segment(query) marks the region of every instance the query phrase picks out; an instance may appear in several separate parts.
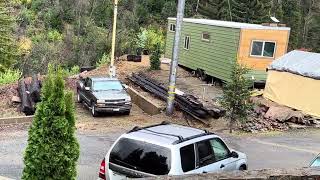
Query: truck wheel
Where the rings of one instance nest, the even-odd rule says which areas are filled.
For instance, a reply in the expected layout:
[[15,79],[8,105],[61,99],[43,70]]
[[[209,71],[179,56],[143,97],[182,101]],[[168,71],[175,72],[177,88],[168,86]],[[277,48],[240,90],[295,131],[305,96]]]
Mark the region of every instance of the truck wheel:
[[123,113],[126,115],[130,115],[130,110],[127,111]]
[[97,117],[98,114],[96,110],[96,107],[95,103],[91,103],[91,113],[93,117]]
[[77,91],[77,102],[79,103],[83,102],[82,101],[79,91]]

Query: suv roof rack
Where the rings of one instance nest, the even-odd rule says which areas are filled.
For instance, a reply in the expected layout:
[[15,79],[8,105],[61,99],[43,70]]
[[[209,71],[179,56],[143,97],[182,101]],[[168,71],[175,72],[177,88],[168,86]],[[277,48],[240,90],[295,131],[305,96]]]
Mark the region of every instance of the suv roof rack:
[[152,125],[143,127],[135,126],[134,128],[127,132],[128,133],[135,132],[141,130],[143,130],[151,132],[155,134],[170,136],[172,136],[178,138],[178,140],[174,141],[173,144],[178,144],[195,138],[202,137],[202,136],[214,134],[214,133],[207,131],[209,130],[204,130],[203,129],[204,133],[199,134],[185,138],[179,135],[170,134],[166,133],[164,133],[153,131],[147,128],[150,128],[158,126],[171,124],[170,122],[164,121],[159,124]]
[[135,132],[141,130],[143,130],[151,132],[155,134],[163,135],[172,136],[178,138],[179,140],[183,140],[183,137],[178,135],[171,134],[158,132],[147,129],[150,128],[158,126],[171,124],[170,122],[164,121],[159,124],[152,125],[143,127],[136,126],[131,130],[127,133]]
[[150,128],[158,126],[172,124],[170,122],[164,121],[158,124],[147,126],[143,127],[135,126],[134,128],[127,132],[128,133],[134,132],[137,131],[144,129]]
[[175,144],[173,145],[179,144],[186,141],[200,137],[208,135],[211,135],[215,134],[206,130],[204,130],[204,133],[199,134],[185,138],[180,139],[172,143]]

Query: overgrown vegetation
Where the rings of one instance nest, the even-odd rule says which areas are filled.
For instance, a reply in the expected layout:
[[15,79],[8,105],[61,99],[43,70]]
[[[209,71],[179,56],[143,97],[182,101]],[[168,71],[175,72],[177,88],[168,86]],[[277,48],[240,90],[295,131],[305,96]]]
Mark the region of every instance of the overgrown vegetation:
[[79,157],[79,146],[75,134],[75,117],[74,112],[75,110],[73,96],[72,92],[65,91],[65,83],[63,79],[63,71],[60,67],[55,72],[53,66],[49,66],[49,70],[42,89],[41,102],[37,104],[37,107],[34,119],[28,133],[28,144],[25,151],[24,160],[25,168],[24,166],[22,179],[28,180],[31,179],[76,179],[77,172],[76,169],[76,163]]
[[3,72],[0,72],[0,85],[2,85],[14,83],[18,81],[22,74],[19,70],[16,70],[8,69]]
[[251,108],[251,103],[250,105],[249,100],[251,93],[250,89],[249,89],[252,85],[252,81],[246,77],[245,76],[248,72],[250,70],[237,62],[234,62],[233,65],[232,72],[230,78],[230,82],[226,83],[223,89],[223,96],[221,102],[222,106],[227,110],[227,114],[230,119],[229,124],[230,132],[231,134],[233,130],[235,125],[239,122],[243,123],[246,121],[248,113]]
[[153,50],[151,57],[150,58],[150,70],[159,70],[161,69],[160,65],[161,67],[161,63],[160,59],[161,55],[160,46],[161,46],[160,44],[156,44],[154,48],[154,52]]
[[1,0],[0,3],[0,72],[4,72],[7,68],[12,68],[12,65],[16,62],[17,52],[17,48],[15,40],[13,36],[14,20],[13,16],[10,11],[10,5],[12,2],[4,0]]
[[108,56],[105,52],[102,57],[98,62],[97,60],[96,67],[101,67],[103,65],[109,65],[111,60],[109,54]]

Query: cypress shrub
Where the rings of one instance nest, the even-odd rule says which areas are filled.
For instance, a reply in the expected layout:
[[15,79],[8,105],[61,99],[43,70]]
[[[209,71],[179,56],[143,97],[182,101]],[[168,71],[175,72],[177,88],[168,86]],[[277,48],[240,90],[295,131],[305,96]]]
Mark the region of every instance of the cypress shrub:
[[63,72],[61,68],[54,70],[53,66],[50,65],[46,79],[45,79],[41,97],[42,101],[38,104],[34,119],[28,133],[29,134],[27,147],[24,156],[24,166],[22,179],[35,179],[33,180],[42,179],[76,179],[77,172],[76,171],[76,164],[79,157],[79,146],[75,134],[75,122],[73,94],[70,92],[65,91],[65,83],[63,77]]

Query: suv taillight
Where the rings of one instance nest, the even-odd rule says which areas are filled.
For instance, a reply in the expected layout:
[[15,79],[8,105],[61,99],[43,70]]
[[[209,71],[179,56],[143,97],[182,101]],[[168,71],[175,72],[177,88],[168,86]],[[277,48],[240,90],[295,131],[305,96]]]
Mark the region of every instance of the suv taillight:
[[101,163],[99,173],[99,178],[104,179],[102,180],[106,180],[106,169],[105,162],[105,158],[104,158]]

